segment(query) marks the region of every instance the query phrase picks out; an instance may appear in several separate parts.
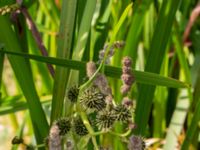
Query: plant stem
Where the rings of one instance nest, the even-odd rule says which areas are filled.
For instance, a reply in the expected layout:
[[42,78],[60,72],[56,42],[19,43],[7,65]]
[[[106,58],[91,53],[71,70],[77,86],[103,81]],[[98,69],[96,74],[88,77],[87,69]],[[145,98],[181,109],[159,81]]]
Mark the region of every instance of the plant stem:
[[112,131],[109,131],[110,134],[115,135],[120,137],[124,137],[128,136],[131,132],[130,128],[129,130],[124,133],[116,133]]
[[[27,23],[28,28],[30,29],[35,40],[43,56],[48,56],[48,53],[42,41],[42,39],[40,35],[39,31],[38,31],[36,26],[30,15],[25,7],[23,7],[22,6],[21,11],[25,18]],[[48,69],[52,77],[54,77],[55,73],[53,66],[51,64],[47,64]]]
[[86,114],[85,112],[81,111],[80,114],[84,124],[86,127],[88,131],[91,136],[93,144],[95,148],[95,150],[99,150],[96,140],[96,139],[94,135],[94,131],[90,124]]

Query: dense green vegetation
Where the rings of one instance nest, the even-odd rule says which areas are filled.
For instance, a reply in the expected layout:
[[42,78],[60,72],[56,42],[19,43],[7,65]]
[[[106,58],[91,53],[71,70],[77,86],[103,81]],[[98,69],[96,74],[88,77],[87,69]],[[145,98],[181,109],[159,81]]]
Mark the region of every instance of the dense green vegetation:
[[[0,141],[9,142],[9,148],[4,144],[4,149],[10,148],[15,149],[72,149],[82,150],[86,149],[97,150],[104,149],[127,150],[157,149],[172,150],[179,149],[183,150],[194,149],[199,149],[200,93],[200,61],[199,22],[200,6],[198,0],[153,0],[56,0],[52,1],[44,0],[35,1],[31,0],[0,1],[0,123],[3,128],[9,128],[11,136],[4,139],[0,135]],[[6,124],[5,118],[10,121]]]

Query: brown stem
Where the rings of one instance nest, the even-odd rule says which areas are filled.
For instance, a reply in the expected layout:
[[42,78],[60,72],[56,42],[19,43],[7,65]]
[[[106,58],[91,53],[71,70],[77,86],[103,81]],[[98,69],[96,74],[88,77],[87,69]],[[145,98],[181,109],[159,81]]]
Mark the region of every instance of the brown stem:
[[190,16],[190,18],[187,25],[183,36],[183,40],[185,44],[189,44],[187,43],[188,37],[189,35],[192,27],[194,23],[197,19],[200,14],[200,3],[197,4],[197,5],[193,10]]
[[[48,56],[48,53],[42,41],[41,35],[40,35],[39,31],[38,31],[36,26],[34,22],[28,12],[26,8],[24,7],[22,7],[21,10],[22,13],[26,19],[26,22],[30,31],[31,31],[34,38],[38,47],[39,47],[40,51],[43,56]],[[47,64],[48,69],[52,77],[54,77],[55,73],[53,66],[51,64]]]

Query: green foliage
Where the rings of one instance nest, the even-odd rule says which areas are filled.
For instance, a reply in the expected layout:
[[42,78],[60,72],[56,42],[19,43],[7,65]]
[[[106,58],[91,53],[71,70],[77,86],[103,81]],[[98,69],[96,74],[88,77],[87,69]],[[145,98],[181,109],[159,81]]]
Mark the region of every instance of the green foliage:
[[[142,149],[146,146],[150,149],[160,149],[171,150],[176,148],[185,150],[190,149],[199,149],[200,93],[200,78],[199,74],[200,66],[199,22],[197,18],[199,11],[198,1],[175,0],[169,1],[162,1],[144,0],[140,1],[106,0],[56,0],[52,1],[44,0],[35,1],[31,0],[15,1],[1,1],[0,6],[0,115],[3,120],[6,116],[11,120],[8,128],[12,129],[13,141],[9,142],[13,144],[12,150],[16,150],[22,145],[28,149],[45,149],[45,146],[67,149],[98,149],[107,148],[123,150],[130,149]],[[133,60],[126,69],[122,63],[124,56]],[[94,65],[88,76],[87,61],[92,61]],[[160,139],[150,145],[145,144],[146,140],[158,138]],[[122,92],[123,85],[129,85],[127,92]],[[55,68],[55,77],[51,75]],[[31,140],[26,140],[23,136],[27,137]],[[3,126],[8,125],[3,121]],[[52,67],[50,72],[48,66]]]

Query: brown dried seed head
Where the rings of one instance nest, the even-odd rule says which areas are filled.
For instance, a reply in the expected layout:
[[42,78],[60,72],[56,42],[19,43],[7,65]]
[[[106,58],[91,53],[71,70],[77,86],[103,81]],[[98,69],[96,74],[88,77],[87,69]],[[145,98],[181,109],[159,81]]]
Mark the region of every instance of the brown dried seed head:
[[96,66],[94,62],[92,61],[88,62],[86,65],[86,70],[87,68],[86,72],[87,70],[87,75],[89,78],[92,77],[93,73],[94,74],[96,70]]
[[137,125],[135,123],[131,122],[129,122],[128,127],[128,128],[132,130],[137,128]]
[[53,149],[60,150],[61,150],[61,138],[59,134],[60,132],[59,127],[55,124],[54,123],[50,130],[49,138],[48,142],[49,140],[49,150],[55,150]]
[[131,74],[132,72],[132,68],[130,67],[123,66],[122,69],[122,73],[125,74]]
[[125,84],[121,86],[121,92],[123,95],[128,93],[130,91],[131,87],[132,86],[128,85]]
[[123,58],[122,62],[123,66],[130,67],[131,67],[132,63],[132,59],[129,57],[127,56]]
[[94,85],[98,87],[103,94],[106,95],[112,94],[112,91],[108,84],[108,82],[106,76],[102,74],[98,74],[95,81],[94,80]]
[[134,78],[132,74],[122,74],[121,78],[124,84],[130,85],[131,86],[134,81]]
[[108,86],[108,82],[106,76],[102,74],[99,73],[97,76],[94,84],[99,87],[100,86],[101,86],[103,87]]
[[125,46],[125,42],[123,41],[116,41],[116,43],[115,41],[113,45],[114,47],[115,48],[121,48]]
[[122,104],[126,107],[132,107],[133,105],[133,100],[132,100],[128,97],[124,97],[122,101]]
[[111,105],[112,105],[112,99],[113,99],[112,95],[107,95],[105,98],[105,100],[106,104]]
[[99,53],[99,59],[103,59],[104,55],[105,55],[105,51],[104,50],[100,50]]

